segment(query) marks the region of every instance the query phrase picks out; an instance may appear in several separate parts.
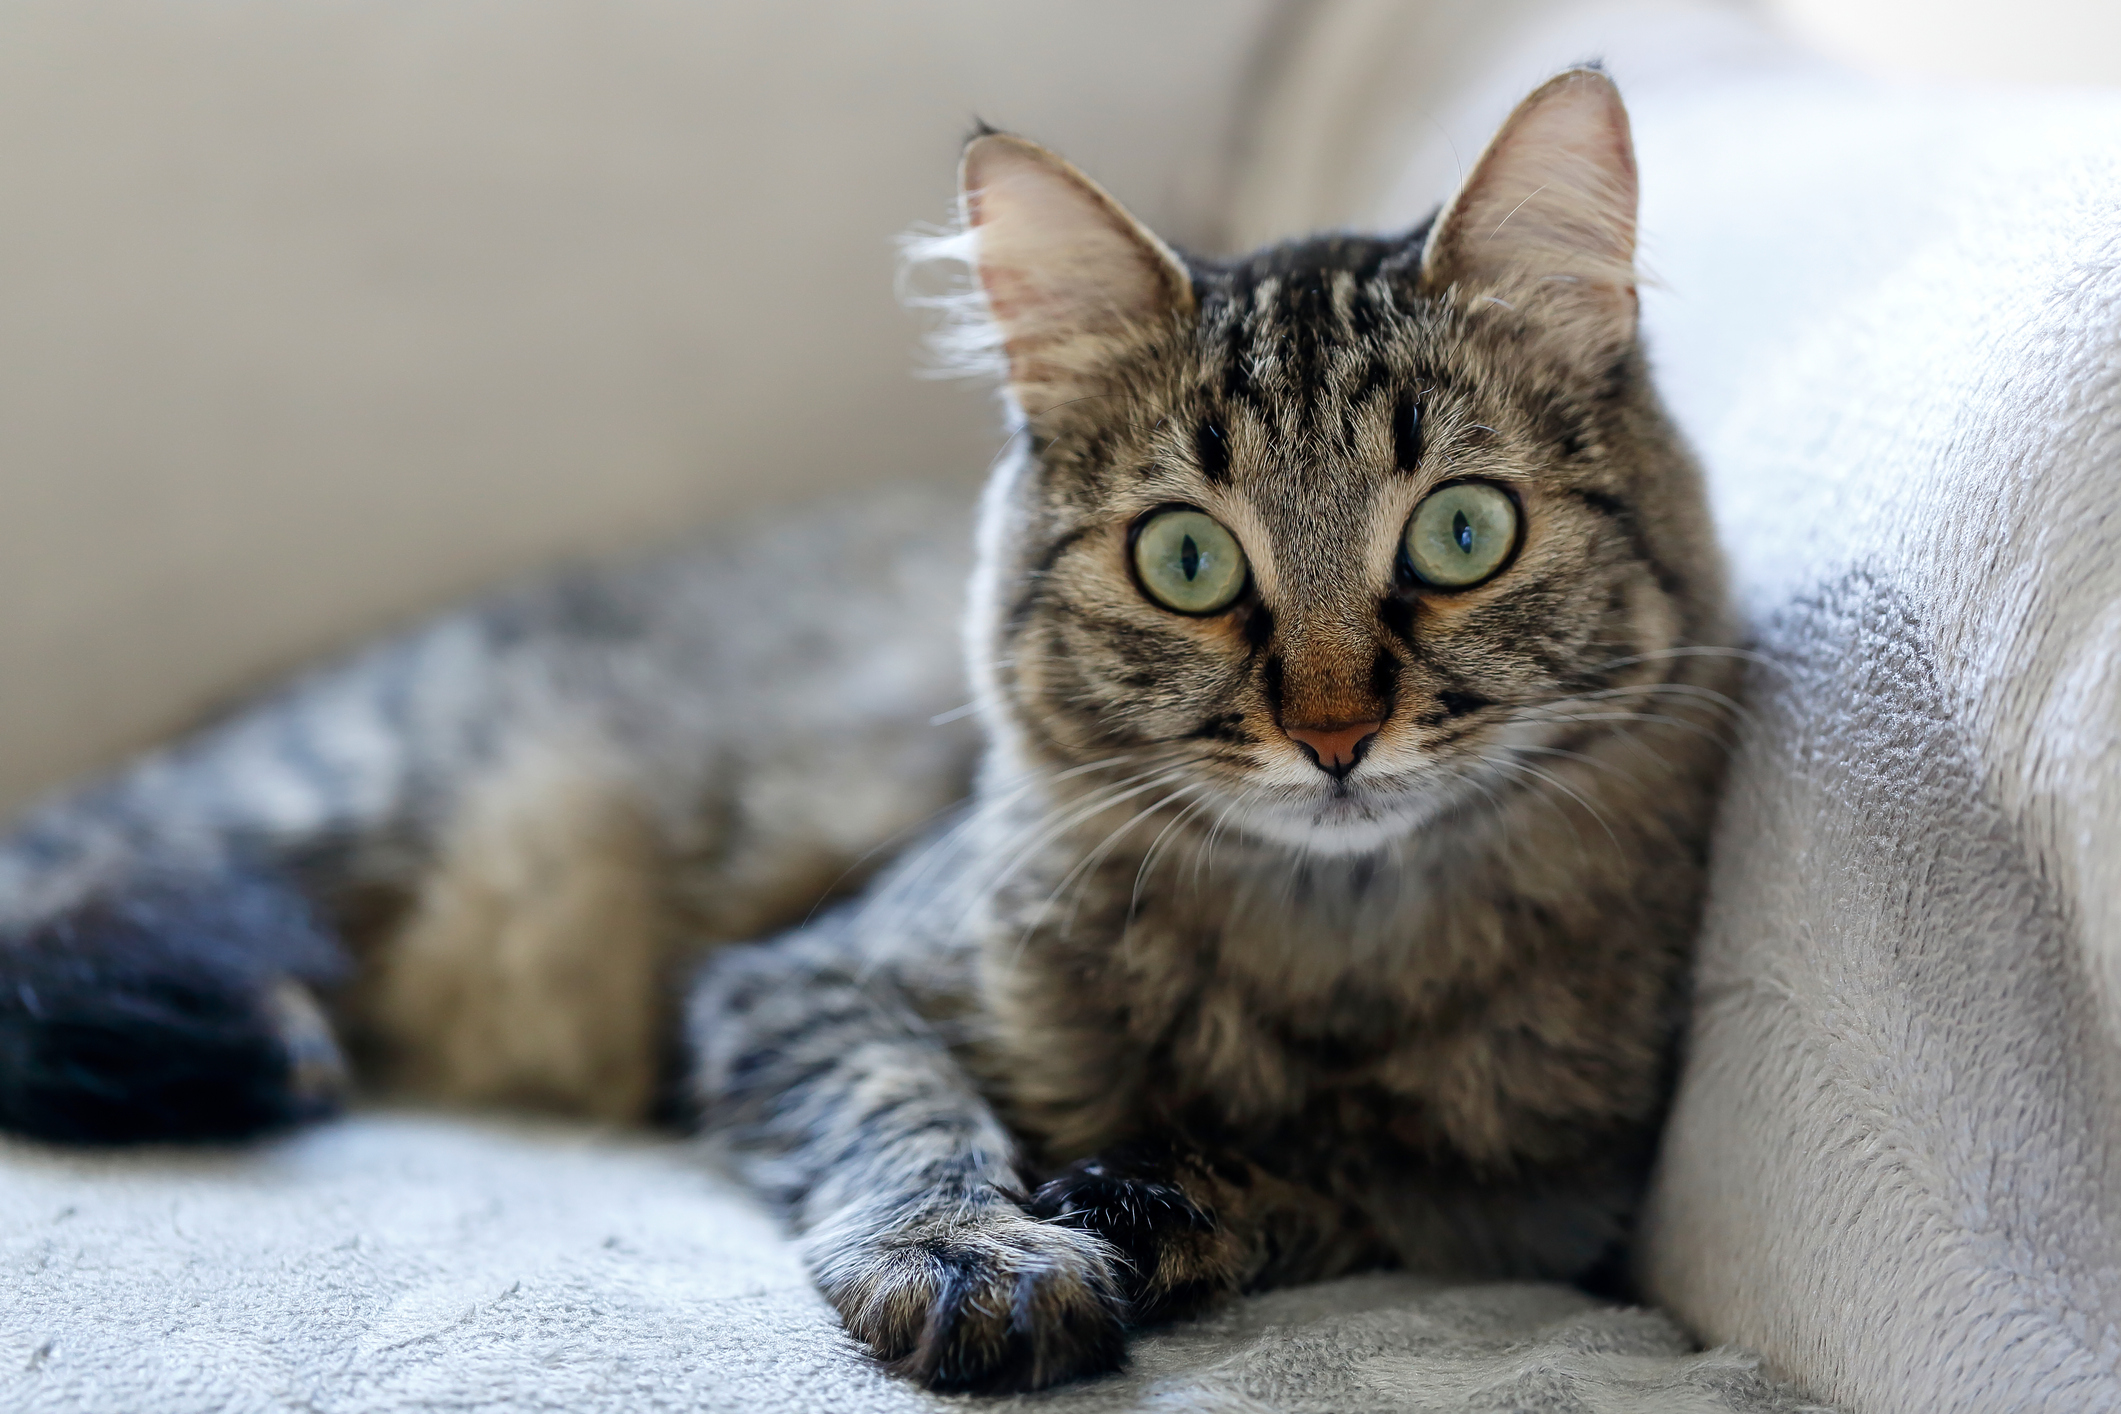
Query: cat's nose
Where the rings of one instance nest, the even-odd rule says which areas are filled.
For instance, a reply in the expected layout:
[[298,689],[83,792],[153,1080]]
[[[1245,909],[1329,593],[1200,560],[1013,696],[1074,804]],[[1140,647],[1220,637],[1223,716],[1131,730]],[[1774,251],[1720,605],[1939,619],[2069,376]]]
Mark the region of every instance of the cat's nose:
[[1301,747],[1320,768],[1336,779],[1344,778],[1365,755],[1382,725],[1379,720],[1346,725],[1311,727],[1284,725],[1284,734]]

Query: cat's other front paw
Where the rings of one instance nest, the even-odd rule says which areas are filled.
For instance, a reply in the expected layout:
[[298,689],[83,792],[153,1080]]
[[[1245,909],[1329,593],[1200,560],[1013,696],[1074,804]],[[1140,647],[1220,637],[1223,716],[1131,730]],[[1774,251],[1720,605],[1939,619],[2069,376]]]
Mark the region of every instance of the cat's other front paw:
[[1085,1230],[1038,1221],[1004,1199],[971,1211],[913,1221],[876,1235],[815,1231],[806,1242],[821,1286],[849,1329],[896,1372],[941,1390],[995,1392],[1032,1390],[1117,1369],[1123,1361],[1128,1308],[1119,1279],[1120,1258],[1109,1245]]
[[1125,1292],[1138,1320],[1155,1321],[1193,1315],[1238,1288],[1240,1264],[1236,1244],[1216,1215],[1191,1195],[1181,1174],[1170,1164],[1139,1155],[1119,1154],[1080,1161],[1038,1189],[1029,1204],[1033,1214],[1056,1224],[1095,1234],[1126,1255]]

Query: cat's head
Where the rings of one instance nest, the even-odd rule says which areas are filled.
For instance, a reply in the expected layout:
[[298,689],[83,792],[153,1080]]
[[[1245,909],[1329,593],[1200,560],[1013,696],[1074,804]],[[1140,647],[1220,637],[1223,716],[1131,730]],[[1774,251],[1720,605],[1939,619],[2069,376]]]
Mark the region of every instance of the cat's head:
[[969,142],[962,164],[963,213],[1022,439],[989,490],[973,609],[973,670],[1004,754],[1082,793],[1126,789],[1138,807],[1168,799],[1258,837],[1332,854],[1374,849],[1468,798],[1522,787],[1532,751],[1561,751],[1605,701],[1616,724],[1644,703],[1599,696],[1668,677],[1675,651],[1718,631],[1719,580],[1697,476],[1651,393],[1638,341],[1634,264],[1636,178],[1626,113],[1604,74],[1578,69],[1545,84],[1512,114],[1455,198],[1425,228],[1397,237],[1324,236],[1225,262],[1181,257],[1061,158],[1017,137],[989,132]]

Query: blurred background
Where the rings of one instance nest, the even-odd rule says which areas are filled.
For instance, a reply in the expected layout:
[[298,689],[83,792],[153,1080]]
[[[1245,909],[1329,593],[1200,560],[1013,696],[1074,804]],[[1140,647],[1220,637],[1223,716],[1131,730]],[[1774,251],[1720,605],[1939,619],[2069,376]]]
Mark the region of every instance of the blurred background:
[[[949,215],[956,144],[976,116],[1058,146],[1177,243],[1204,250],[1276,230],[1279,209],[1241,199],[1247,176],[1302,127],[1312,140],[1346,115],[1274,99],[1291,56],[1393,33],[1412,105],[1451,82],[1421,60],[1537,11],[1582,10],[1593,41],[1600,6],[1568,0],[1164,0],[1163,4],[665,0],[0,0],[0,815],[309,659],[501,577],[562,558],[657,543],[764,503],[892,477],[978,478],[999,440],[986,392],[917,378],[920,323],[893,296],[896,234]],[[2111,0],[1661,0],[1675,15],[1731,14],[1889,82],[2121,84],[2121,5]]]

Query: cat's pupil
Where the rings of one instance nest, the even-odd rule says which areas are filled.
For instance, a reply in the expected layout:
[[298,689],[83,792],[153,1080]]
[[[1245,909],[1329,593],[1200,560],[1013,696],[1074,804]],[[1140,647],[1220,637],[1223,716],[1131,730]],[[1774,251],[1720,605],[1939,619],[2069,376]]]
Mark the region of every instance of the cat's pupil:
[[1473,529],[1463,511],[1454,512],[1451,534],[1453,541],[1463,553],[1471,554],[1475,538]]
[[1196,541],[1189,535],[1183,538],[1180,556],[1180,566],[1185,577],[1190,582],[1197,578],[1201,558]]

